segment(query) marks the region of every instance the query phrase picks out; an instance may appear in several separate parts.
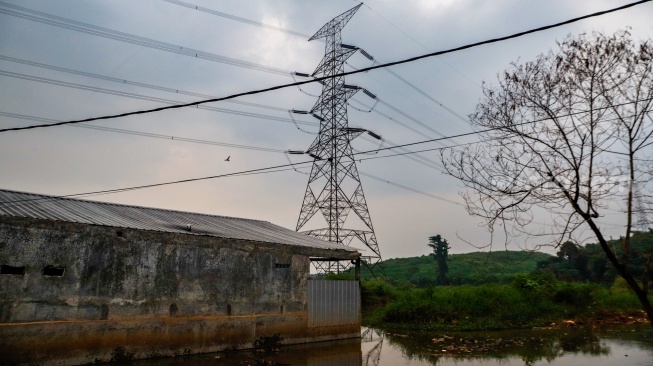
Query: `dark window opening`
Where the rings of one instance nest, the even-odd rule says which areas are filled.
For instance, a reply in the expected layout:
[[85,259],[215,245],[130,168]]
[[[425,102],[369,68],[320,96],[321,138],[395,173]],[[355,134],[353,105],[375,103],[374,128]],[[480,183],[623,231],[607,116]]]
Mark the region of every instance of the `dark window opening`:
[[18,275],[23,276],[25,273],[25,266],[19,266],[1,265],[0,268],[0,274],[7,275]]
[[44,268],[43,267],[42,274],[43,276],[58,277],[63,277],[65,271],[65,267],[57,267],[50,265],[49,265]]
[[119,229],[116,233],[116,234],[118,237],[122,237],[123,236],[123,232],[120,230]]
[[275,268],[280,269],[286,269],[290,268],[290,264],[288,263],[276,263],[275,266]]
[[174,303],[170,305],[169,310],[169,315],[172,317],[176,316],[178,312],[178,306]]
[[281,305],[280,308],[280,313],[283,314],[284,312],[284,305]]
[[231,316],[232,314],[232,308],[231,304],[227,304],[227,315]]
[[109,313],[109,309],[108,305],[104,304],[102,304],[100,310],[100,320],[107,320],[108,318]]

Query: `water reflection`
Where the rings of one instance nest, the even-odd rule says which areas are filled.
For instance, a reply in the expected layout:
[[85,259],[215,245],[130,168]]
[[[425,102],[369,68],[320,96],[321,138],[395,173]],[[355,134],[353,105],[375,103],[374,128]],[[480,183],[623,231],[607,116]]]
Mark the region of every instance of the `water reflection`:
[[500,365],[504,366],[521,365],[588,365],[595,366],[620,364],[629,365],[653,365],[653,331],[647,326],[641,327],[598,331],[590,329],[534,330],[464,333],[423,333],[385,332],[374,329],[363,329],[361,339],[347,340],[286,347],[273,354],[251,351],[237,351],[184,357],[132,362],[138,366],[191,365],[302,365],[318,366],[353,365],[359,366],[414,365],[462,366],[469,365]]
[[[606,356],[610,354],[609,346],[601,342],[599,337],[590,330],[575,330],[566,332],[554,331],[550,332],[542,331],[520,331],[484,333],[443,334],[432,337],[424,334],[415,334],[408,337],[404,334],[388,334],[388,342],[402,351],[407,359],[426,361],[431,364],[439,365],[448,360],[454,359],[458,361],[484,361],[488,364],[500,363],[491,361],[499,361],[503,364],[516,364],[533,365],[543,360],[549,363],[568,353],[586,355],[588,359],[592,356]],[[509,362],[521,360],[521,363]]]
[[653,365],[653,332],[649,326],[607,331],[598,331],[591,329],[552,329],[466,333],[431,334],[423,333],[419,334],[387,333],[385,338],[389,346],[398,349],[411,364],[422,365],[555,365],[612,365],[620,363],[643,365]]
[[380,331],[372,328],[363,329],[361,336],[361,349],[366,348],[370,348],[363,355],[361,364],[364,366],[375,366],[379,365],[384,338],[384,334]]

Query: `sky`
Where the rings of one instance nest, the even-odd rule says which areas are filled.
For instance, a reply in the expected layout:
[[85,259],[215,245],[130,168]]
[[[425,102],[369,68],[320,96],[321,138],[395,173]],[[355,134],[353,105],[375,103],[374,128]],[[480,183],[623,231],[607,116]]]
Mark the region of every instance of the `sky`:
[[[218,1],[188,0],[184,3],[219,12],[221,16],[161,0],[0,0],[0,128],[32,125],[51,120],[64,121],[166,106],[162,99],[181,103],[234,94],[293,82],[290,72],[312,73],[324,54],[324,43],[307,39],[334,17],[359,4],[353,0]],[[186,108],[68,126],[0,133],[0,188],[42,194],[65,195],[227,174],[308,160],[302,156],[287,156],[283,151],[308,149],[316,134],[315,118],[296,116],[297,121],[310,123],[295,125],[286,111],[311,109],[321,88],[314,84],[208,104],[207,108]],[[511,40],[400,65],[346,77],[347,84],[361,86],[379,97],[379,104],[360,92],[350,100],[349,125],[372,131],[387,140],[381,145],[374,139],[359,137],[351,143],[355,150],[362,151],[473,131],[467,120],[481,97],[481,83],[496,84],[497,76],[513,62],[529,61],[555,47],[558,39],[593,31],[611,33],[629,26],[635,41],[653,38],[653,2],[632,8]],[[621,0],[415,0],[399,1],[367,0],[342,31],[342,42],[362,48],[379,62],[389,62],[520,32],[629,3]],[[358,168],[383,259],[428,254],[428,237],[439,234],[449,241],[452,253],[466,253],[491,242],[481,220],[468,214],[461,199],[462,185],[441,171],[438,151],[388,158],[394,151],[361,155]],[[294,230],[308,179],[304,165],[278,172],[212,179],[88,198],[100,201],[265,220]],[[624,235],[622,215],[609,214],[601,218],[607,237]],[[160,49],[169,46],[145,47],[152,41],[221,56],[210,60]],[[427,149],[475,141],[474,136],[418,145],[410,149]],[[524,239],[506,245],[500,242],[484,250],[531,249],[533,244]],[[358,52],[347,61],[346,71],[373,65]],[[141,45],[98,36],[99,27],[111,30],[122,39],[141,39]],[[87,126],[136,131],[149,136],[94,129]],[[263,27],[232,19],[236,17],[269,26]],[[215,60],[238,59],[235,65]],[[67,24],[67,28],[53,25],[54,20]],[[266,66],[253,69],[240,63]],[[47,120],[18,119],[15,115]],[[225,144],[262,148],[245,149]],[[36,16],[50,24],[32,20]]]

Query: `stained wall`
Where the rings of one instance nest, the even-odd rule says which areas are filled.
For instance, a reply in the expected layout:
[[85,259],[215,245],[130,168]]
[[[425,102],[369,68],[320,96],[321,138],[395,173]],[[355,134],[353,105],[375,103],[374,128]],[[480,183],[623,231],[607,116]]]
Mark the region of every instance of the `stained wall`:
[[321,249],[219,238],[203,235],[168,233],[32,219],[0,217],[0,263],[6,273],[0,275],[0,358],[13,357],[16,362],[53,362],[60,360],[77,363],[105,360],[216,351],[222,349],[251,347],[254,340],[280,333],[287,343],[293,343],[356,336],[358,323],[323,329],[308,329],[307,324],[307,285],[309,270],[309,256],[333,256],[333,251],[321,253]]

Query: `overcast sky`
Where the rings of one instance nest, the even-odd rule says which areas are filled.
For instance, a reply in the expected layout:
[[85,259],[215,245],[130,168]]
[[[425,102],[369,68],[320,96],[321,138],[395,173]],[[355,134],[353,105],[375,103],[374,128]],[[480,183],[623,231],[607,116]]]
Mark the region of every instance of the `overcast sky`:
[[[294,81],[285,71],[312,72],[322,57],[325,44],[286,32],[257,26],[159,0],[8,0],[0,3],[0,128],[42,123],[8,116],[12,114],[55,120],[71,120],[165,106],[144,96],[189,103],[202,97],[154,89],[150,86],[219,97]],[[69,126],[0,133],[0,188],[45,194],[62,195],[217,175],[287,164],[283,150],[306,150],[315,137],[316,126],[292,124],[287,109],[310,110],[320,92],[319,84],[301,88],[290,88],[236,100],[275,108],[220,102],[207,106],[247,113],[239,116],[195,107],[95,122],[90,125],[175,137],[162,139]],[[512,61],[529,60],[550,49],[568,34],[596,31],[610,33],[630,26],[636,41],[653,37],[653,2],[630,9],[508,41],[397,66],[390,69],[416,87],[418,91],[382,69],[349,77],[346,83],[364,87],[382,100],[371,112],[366,112],[375,102],[360,92],[351,102],[349,125],[374,131],[395,145],[471,131],[465,120],[480,99],[482,82],[493,83]],[[392,61],[523,31],[629,3],[621,0],[415,0],[409,1],[367,0],[342,32],[343,43],[359,46],[380,62]],[[453,254],[476,250],[464,241],[483,246],[490,238],[478,219],[468,215],[464,207],[434,198],[439,197],[462,204],[460,184],[433,167],[402,156],[363,160],[358,167],[383,258],[428,254],[427,237],[439,234],[450,240]],[[308,179],[307,175],[292,171],[208,180],[89,198],[95,200],[265,220],[294,230]],[[332,18],[358,4],[351,0],[318,1],[314,0],[236,1],[187,0],[188,3],[310,36]],[[40,19],[83,22],[82,29],[98,31],[95,26],[126,33],[125,38],[143,37],[154,40],[270,67],[274,73],[169,52],[26,19],[16,14],[34,16],[41,11]],[[617,237],[624,232],[619,214],[602,218],[607,235]],[[369,60],[358,53],[349,59],[346,70],[372,65]],[[269,151],[187,142],[182,138],[265,148]],[[374,140],[360,138],[352,142],[355,150],[370,150],[380,146]],[[415,150],[472,141],[474,137],[420,145]],[[440,161],[437,151],[421,154],[425,160]],[[78,72],[56,71],[29,63],[36,63]],[[298,121],[317,122],[307,116],[296,116]],[[515,242],[508,249],[517,249],[529,243]],[[294,163],[308,160],[302,156],[291,156]],[[378,158],[388,152],[360,158]],[[28,8],[28,12],[6,4]],[[505,249],[499,243],[493,249]]]

